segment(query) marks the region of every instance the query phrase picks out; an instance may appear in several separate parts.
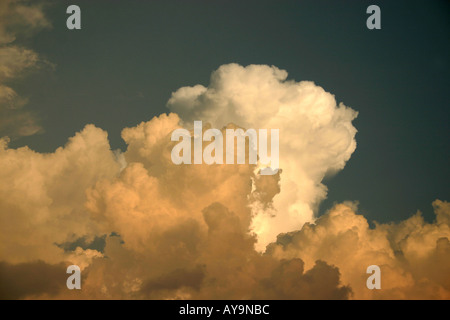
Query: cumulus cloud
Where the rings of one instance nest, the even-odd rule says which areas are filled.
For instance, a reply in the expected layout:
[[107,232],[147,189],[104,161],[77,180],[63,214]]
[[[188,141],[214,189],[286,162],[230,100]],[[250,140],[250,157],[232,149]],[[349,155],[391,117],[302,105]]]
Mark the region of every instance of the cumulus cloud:
[[[2,185],[0,204],[2,215],[2,259],[12,263],[30,262],[41,259],[49,263],[63,262],[80,265],[83,270],[83,296],[94,298],[257,298],[262,289],[267,292],[261,298],[276,298],[283,288],[271,286],[284,271],[276,271],[286,263],[254,251],[256,236],[249,232],[252,214],[247,202],[252,193],[273,194],[273,183],[261,182],[253,189],[254,165],[176,166],[170,161],[170,152],[174,144],[170,139],[171,131],[180,126],[180,120],[176,114],[158,116],[149,121],[123,131],[123,136],[129,148],[123,155],[128,165],[123,169],[117,156],[110,150],[105,131],[90,125],[76,135],[63,147],[50,154],[40,154],[27,148],[9,149],[3,139],[0,170]],[[290,290],[296,287],[303,292],[309,292],[314,283],[328,274],[334,279],[325,289],[321,283],[313,295],[319,298],[348,298],[351,290],[341,285],[337,269],[329,265],[319,264],[316,271],[325,273],[323,277],[314,278],[296,262],[298,278]],[[103,248],[89,249],[98,235],[108,234]],[[63,290],[57,297],[70,298],[74,294]],[[262,192],[266,185],[268,192]]]
[[0,220],[0,250],[2,257],[7,258],[9,262],[24,262],[40,259],[50,263],[60,262],[64,254],[64,250],[56,244],[75,240],[74,235],[97,235],[98,231],[84,205],[85,193],[87,188],[103,178],[114,176],[118,171],[119,165],[109,145],[106,132],[89,124],[85,129],[70,139],[66,146],[58,148],[54,153],[45,154],[36,152],[26,147],[15,149],[8,148],[6,139],[0,139]]
[[[317,259],[324,260],[338,267],[342,275],[343,283],[349,284],[353,290],[356,298],[363,299],[375,298],[380,299],[450,299],[450,277],[448,273],[450,266],[450,227],[449,223],[450,213],[450,203],[437,200],[433,204],[436,215],[436,222],[429,224],[425,222],[419,213],[403,222],[387,224],[378,224],[371,230],[367,221],[363,216],[356,214],[356,206],[349,204],[339,204],[322,216],[313,224],[306,224],[301,230],[279,235],[277,241],[268,246],[267,253],[280,259],[288,259],[298,258],[302,259],[307,267],[313,265]],[[371,265],[380,265],[382,275],[381,286],[382,290],[368,290],[365,285],[366,268]]]
[[37,68],[43,60],[40,59],[37,53],[29,49],[16,45],[15,41],[18,35],[27,36],[51,25],[44,16],[42,4],[37,4],[30,1],[6,0],[1,2],[0,7],[0,136],[16,137],[33,135],[42,131],[36,115],[30,111],[22,109],[29,101],[25,98],[20,96],[8,83],[12,80],[23,76],[25,72]]
[[[122,298],[185,299],[344,299],[351,297],[351,289],[341,283],[338,269],[324,262],[319,261],[307,272],[303,267],[303,262],[299,259],[279,260],[268,255],[264,256],[254,250],[255,236],[243,231],[239,217],[222,204],[216,202],[204,209],[202,220],[177,221],[171,229],[157,236],[158,241],[153,240],[152,246],[145,251],[125,243],[120,245],[117,238],[108,238],[105,254],[109,259],[95,261],[88,267],[88,275],[83,285],[91,292],[95,292],[97,297]],[[104,281],[98,282],[100,276]],[[203,222],[207,227],[202,227]]]
[[274,196],[271,208],[266,206],[263,198],[256,199],[252,204],[254,217],[252,230],[258,234],[258,246],[261,250],[281,232],[293,231],[301,227],[303,223],[313,221],[318,203],[326,197],[327,188],[321,182],[325,175],[342,169],[356,147],[355,137],[356,131],[351,122],[358,113],[342,104],[337,105],[334,96],[312,82],[308,81],[297,82],[293,80],[287,80],[288,73],[273,66],[261,65],[250,65],[246,67],[235,64],[230,64],[222,66],[212,74],[208,88],[201,85],[181,88],[174,92],[168,103],[168,108],[180,116],[185,126],[192,125],[194,120],[202,120],[211,123],[214,128],[221,128],[231,122],[245,128],[262,129],[280,129],[280,167],[282,171],[279,184],[282,192]]
[[[380,224],[372,229],[353,203],[341,203],[316,220],[313,216],[315,204],[325,196],[326,188],[320,182],[327,172],[341,169],[353,150],[355,129],[350,124],[356,113],[347,107],[337,106],[332,95],[310,82],[286,81],[286,73],[274,67],[226,65],[215,72],[208,87],[181,88],[172,95],[169,105],[176,113],[164,114],[121,131],[128,150],[122,152],[112,151],[105,131],[89,124],[53,153],[42,154],[26,148],[10,149],[6,138],[0,139],[0,268],[0,277],[10,279],[0,283],[2,294],[11,298],[174,299],[294,299],[449,298],[449,235],[450,208],[448,202],[434,201],[436,216],[435,223],[425,223],[419,214],[397,224]],[[174,165],[171,160],[171,151],[175,144],[170,138],[174,130],[187,127],[192,119],[204,120],[204,130],[213,126],[223,131],[234,127],[280,128],[280,172],[271,176],[257,175],[257,165]],[[64,265],[77,264],[82,268],[82,290],[66,290]],[[365,286],[367,265],[378,264],[382,272],[382,290],[368,290]],[[58,286],[36,288],[41,285],[33,280],[33,270],[42,270],[46,274],[58,273]],[[266,103],[265,115],[245,115],[252,109],[238,112],[254,99],[254,105]],[[17,270],[26,270],[29,277],[21,281]],[[283,136],[297,139],[285,142]],[[263,249],[274,235],[273,242]],[[260,101],[258,95],[266,93]]]

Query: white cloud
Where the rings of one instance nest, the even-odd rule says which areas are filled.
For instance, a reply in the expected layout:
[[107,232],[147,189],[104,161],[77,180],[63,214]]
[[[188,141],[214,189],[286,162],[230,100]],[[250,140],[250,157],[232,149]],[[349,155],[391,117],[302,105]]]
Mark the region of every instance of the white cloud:
[[356,131],[351,122],[358,115],[355,111],[341,104],[337,105],[334,96],[312,82],[307,81],[297,82],[287,79],[287,72],[267,65],[250,65],[246,67],[235,64],[230,64],[222,66],[212,74],[208,88],[201,85],[181,88],[174,92],[168,103],[169,109],[179,114],[185,126],[192,126],[194,120],[206,121],[219,128],[231,123],[247,128],[262,129],[280,129],[280,166],[282,170],[280,182],[282,192],[273,198],[273,209],[256,202],[253,206],[255,217],[253,221],[254,230],[258,235],[259,248],[262,249],[280,233],[295,230],[301,227],[304,222],[314,221],[314,212],[319,202],[326,197],[326,188],[321,182],[325,175],[342,169],[356,147],[355,135]]

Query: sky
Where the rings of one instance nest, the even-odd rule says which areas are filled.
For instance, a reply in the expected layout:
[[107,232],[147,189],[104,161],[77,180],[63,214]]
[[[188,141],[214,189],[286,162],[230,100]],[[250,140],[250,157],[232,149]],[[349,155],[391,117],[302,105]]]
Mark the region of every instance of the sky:
[[[113,1],[25,1],[3,0],[4,13],[0,15],[0,42],[3,58],[0,67],[0,137],[10,137],[4,145],[1,200],[2,220],[13,219],[18,225],[20,240],[4,240],[0,270],[15,273],[14,264],[26,269],[40,259],[54,268],[67,261],[81,261],[93,276],[108,264],[101,259],[108,254],[121,262],[111,267],[116,273],[126,267],[125,256],[140,262],[155,259],[140,249],[155,253],[176,249],[175,238],[191,250],[177,262],[181,267],[166,275],[161,271],[175,259],[168,255],[150,275],[138,269],[123,282],[124,290],[103,289],[112,297],[145,297],[244,298],[261,289],[269,297],[393,298],[440,297],[450,297],[449,278],[432,279],[425,289],[414,282],[434,262],[448,263],[449,137],[448,89],[450,85],[450,7],[447,1]],[[222,130],[230,122],[240,126],[281,126],[281,159],[285,160],[282,174],[258,180],[249,168],[224,168],[215,173],[211,168],[172,168],[165,157],[170,131],[193,121],[194,115]],[[243,249],[236,256],[252,256],[254,266],[268,266],[259,276],[265,278],[255,287],[241,279],[222,292],[203,285],[205,278],[225,273],[214,263],[221,260],[213,254],[219,245],[211,239],[228,239],[230,230],[239,229]],[[395,280],[386,293],[368,293],[359,287],[359,276],[351,276],[356,264],[365,262],[369,255],[377,258]],[[290,288],[278,287],[280,277],[294,277],[293,283],[304,288],[308,278],[325,272],[333,279],[333,287],[318,297],[310,287],[297,297]],[[322,248],[328,241],[342,241],[342,249],[351,239],[343,231],[354,227],[363,246],[354,249],[356,261],[349,263]],[[66,29],[66,8],[73,3],[81,8],[81,30]],[[381,9],[381,30],[368,30],[366,7],[376,3]],[[400,250],[411,261],[419,261],[423,269],[404,266],[395,253]],[[179,282],[180,272],[194,281],[172,290],[163,283]],[[178,234],[175,217],[184,221],[187,215],[195,220],[182,222],[188,233]],[[94,289],[103,285],[88,282],[87,296],[99,297]],[[33,220],[38,225],[36,234],[25,237]],[[159,210],[171,218],[147,218]],[[52,288],[32,294],[63,294]],[[171,249],[157,246],[159,239],[167,239]],[[145,199],[146,191],[158,195],[153,202]],[[262,252],[269,245],[263,258],[250,248],[254,245]],[[297,267],[305,272],[299,276],[289,272]],[[45,242],[45,233],[53,234],[52,243]],[[251,199],[251,213],[247,207],[245,194]],[[258,236],[246,238],[250,227]],[[28,297],[18,289],[14,298]],[[251,180],[257,193],[246,188]],[[4,239],[16,237],[5,230]],[[200,264],[212,265],[205,273]],[[276,241],[278,233],[290,235]],[[218,219],[217,211],[230,219]],[[329,230],[322,240],[320,230]],[[427,296],[433,290],[443,295]],[[139,232],[141,224],[149,227]]]

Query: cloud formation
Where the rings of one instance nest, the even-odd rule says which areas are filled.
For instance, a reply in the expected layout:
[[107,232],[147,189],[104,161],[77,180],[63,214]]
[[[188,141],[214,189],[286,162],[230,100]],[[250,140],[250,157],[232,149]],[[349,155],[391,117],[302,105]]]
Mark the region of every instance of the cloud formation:
[[[274,67],[264,66],[243,67],[233,64],[221,67],[213,75],[209,88],[199,86],[177,90],[169,102],[171,109],[179,113],[164,114],[122,131],[122,136],[128,147],[124,153],[111,151],[106,132],[90,124],[53,153],[43,154],[26,148],[10,149],[6,138],[0,140],[0,278],[8,277],[7,285],[0,282],[2,295],[14,298],[177,299],[330,299],[449,298],[450,282],[447,270],[450,266],[450,204],[435,200],[436,222],[426,224],[419,214],[399,223],[377,225],[372,229],[353,203],[338,204],[316,220],[313,215],[317,202],[325,196],[326,188],[320,182],[329,171],[342,169],[355,147],[352,120],[357,113],[343,105],[337,106],[332,95],[310,82],[287,81],[285,72]],[[169,139],[173,130],[189,125],[194,116],[222,130],[234,126],[280,129],[281,172],[272,176],[259,176],[254,165],[174,165],[171,160],[171,151],[175,143]],[[62,285],[34,289],[37,285],[33,280],[34,269],[64,273]],[[65,268],[69,264],[78,264],[82,270],[82,287],[80,291],[65,289]],[[373,264],[380,265],[382,273],[382,290],[366,289],[366,267]],[[266,105],[265,115],[245,115],[251,110],[238,111],[253,100]],[[20,281],[17,270],[29,273],[28,281]]]
[[301,227],[303,223],[313,221],[317,205],[326,197],[327,189],[321,182],[325,175],[341,170],[356,148],[355,135],[356,131],[351,122],[358,113],[342,104],[337,105],[334,96],[312,82],[308,81],[297,82],[293,80],[287,80],[287,72],[276,67],[264,65],[250,65],[246,67],[235,64],[227,64],[212,73],[210,83],[207,88],[201,85],[181,88],[174,92],[168,103],[169,109],[179,115],[185,125],[192,125],[194,120],[202,120],[211,123],[213,127],[220,128],[230,123],[236,124],[245,128],[262,129],[280,129],[280,166],[283,172],[280,177],[280,188],[284,191],[274,196],[271,209],[257,198],[252,204],[253,216],[253,229],[258,235],[258,247],[262,249],[276,238],[277,233],[292,231]]
[[76,236],[93,235],[97,234],[96,224],[91,222],[91,217],[84,207],[86,189],[102,178],[114,176],[118,172],[120,167],[113,152],[111,152],[106,132],[89,124],[80,132],[70,139],[66,146],[58,148],[54,153],[38,153],[26,147],[11,150],[7,146],[7,139],[0,139],[0,220],[0,254],[9,261],[14,263],[41,260],[51,263],[56,263],[62,261],[64,254],[64,250],[55,244],[76,240]]

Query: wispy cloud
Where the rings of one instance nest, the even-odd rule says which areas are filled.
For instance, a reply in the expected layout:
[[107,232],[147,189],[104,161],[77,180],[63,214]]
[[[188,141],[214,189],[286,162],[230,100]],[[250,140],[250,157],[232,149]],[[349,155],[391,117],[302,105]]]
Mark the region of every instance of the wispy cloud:
[[15,44],[15,41],[18,36],[27,36],[42,29],[50,26],[50,24],[44,16],[42,5],[28,1],[7,0],[1,2],[0,7],[0,136],[8,136],[12,138],[23,136],[27,136],[42,132],[42,128],[37,117],[33,112],[23,109],[28,102],[27,98],[21,97],[8,83],[21,77],[28,71],[35,69],[39,66],[41,61],[37,53],[29,49],[21,47]]

